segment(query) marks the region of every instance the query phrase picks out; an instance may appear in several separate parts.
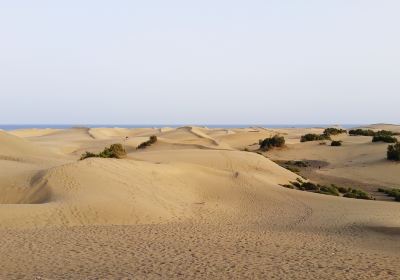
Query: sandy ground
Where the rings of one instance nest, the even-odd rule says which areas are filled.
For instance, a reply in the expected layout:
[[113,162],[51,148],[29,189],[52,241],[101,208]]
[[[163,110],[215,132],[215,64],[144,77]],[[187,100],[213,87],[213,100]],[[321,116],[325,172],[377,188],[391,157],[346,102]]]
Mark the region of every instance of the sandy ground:
[[[400,165],[384,160],[387,144],[371,143],[371,137],[338,136],[345,144],[341,147],[322,146],[317,143],[299,143],[300,135],[310,132],[320,133],[323,129],[271,129],[254,127],[245,129],[211,129],[204,127],[134,129],[114,128],[78,128],[65,130],[39,129],[0,132],[0,279],[249,279],[398,279],[400,272],[400,203],[388,201],[368,201],[328,196],[283,188],[279,185],[295,180],[299,176],[275,164],[272,160],[313,160],[327,163],[315,172],[326,178],[330,176],[369,185],[400,187]],[[77,160],[84,151],[96,152],[113,143],[122,143],[129,154],[125,159],[95,159]],[[256,149],[258,140],[276,134],[283,134],[287,140],[287,147],[260,154],[242,151]],[[148,139],[152,134],[158,137],[157,143],[143,150],[135,150],[138,144]],[[376,125],[372,129],[400,130],[398,126]]]

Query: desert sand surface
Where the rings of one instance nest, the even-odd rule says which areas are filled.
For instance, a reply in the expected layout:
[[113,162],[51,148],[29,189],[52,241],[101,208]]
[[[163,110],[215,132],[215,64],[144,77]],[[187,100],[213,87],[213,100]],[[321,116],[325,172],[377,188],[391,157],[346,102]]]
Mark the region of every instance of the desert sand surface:
[[[400,279],[400,202],[379,200],[361,200],[323,195],[284,188],[280,185],[298,179],[298,175],[278,165],[275,161],[306,160],[321,163],[321,167],[309,172],[310,180],[332,181],[358,185],[373,194],[378,187],[400,187],[400,164],[385,160],[387,143],[371,143],[371,137],[342,135],[333,137],[344,141],[342,147],[332,147],[315,142],[299,143],[300,136],[306,133],[321,133],[323,128],[300,128],[272,129],[259,127],[241,128],[214,128],[188,126],[176,128],[104,128],[30,129],[0,132],[0,279]],[[79,161],[81,154],[87,151],[99,152],[113,143],[121,143],[127,152],[127,157],[122,159],[91,158]],[[278,133],[286,137],[286,147],[257,154],[258,141]],[[158,141],[144,150],[135,148],[153,135],[157,136]],[[369,127],[375,130],[384,129],[400,132],[400,126],[382,124]]]

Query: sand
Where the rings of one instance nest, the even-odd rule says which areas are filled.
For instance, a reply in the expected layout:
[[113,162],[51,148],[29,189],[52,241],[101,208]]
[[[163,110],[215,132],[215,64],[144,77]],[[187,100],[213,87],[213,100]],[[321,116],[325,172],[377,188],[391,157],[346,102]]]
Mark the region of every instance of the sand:
[[[380,186],[400,186],[400,165],[384,160],[387,144],[371,143],[370,137],[337,136],[345,142],[342,147],[321,146],[316,143],[299,143],[300,135],[310,132],[321,132],[323,129],[272,129],[255,127],[244,129],[213,129],[202,127],[179,127],[181,128],[145,129],[106,128],[86,129],[0,131],[0,234],[1,238],[0,279],[198,279],[398,279],[400,251],[400,203],[388,201],[368,201],[329,196],[287,189],[280,186],[294,180],[300,176],[277,165],[273,160],[312,160],[325,162],[324,167],[314,172],[325,178],[332,177]],[[78,161],[84,151],[96,152],[113,143],[122,143],[129,154],[125,159],[106,159],[94,158]],[[287,147],[262,154],[243,151],[256,149],[258,140],[276,134],[283,134],[287,140]],[[155,134],[159,139],[154,145],[142,150],[136,150],[136,146]],[[380,125],[374,125],[372,129],[381,129]],[[400,128],[390,125],[391,131]]]

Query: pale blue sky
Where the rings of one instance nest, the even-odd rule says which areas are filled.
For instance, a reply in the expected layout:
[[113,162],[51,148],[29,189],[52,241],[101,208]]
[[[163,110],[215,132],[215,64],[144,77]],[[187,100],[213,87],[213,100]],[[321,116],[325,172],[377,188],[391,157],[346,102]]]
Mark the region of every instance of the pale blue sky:
[[0,0],[0,123],[58,123],[79,124],[88,123],[149,124],[153,123],[222,124],[351,123],[400,122],[400,1],[375,0],[289,1],[207,1],[75,1],[10,1]]

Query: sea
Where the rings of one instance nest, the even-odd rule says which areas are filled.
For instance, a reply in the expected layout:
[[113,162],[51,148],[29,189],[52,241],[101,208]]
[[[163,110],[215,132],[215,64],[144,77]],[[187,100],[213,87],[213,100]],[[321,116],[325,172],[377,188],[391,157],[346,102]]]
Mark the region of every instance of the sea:
[[146,128],[153,127],[151,128],[174,127],[180,127],[189,125],[194,126],[201,126],[211,128],[241,128],[254,127],[277,128],[325,128],[329,127],[338,126],[349,129],[350,128],[361,127],[365,125],[361,124],[133,124],[129,125],[125,124],[0,124],[0,129],[5,130],[31,129],[36,128],[36,129],[51,128],[55,129],[82,128],[116,128],[114,127],[123,128]]

